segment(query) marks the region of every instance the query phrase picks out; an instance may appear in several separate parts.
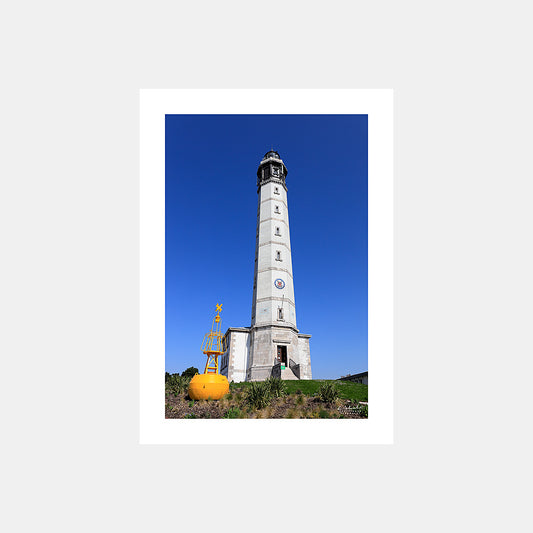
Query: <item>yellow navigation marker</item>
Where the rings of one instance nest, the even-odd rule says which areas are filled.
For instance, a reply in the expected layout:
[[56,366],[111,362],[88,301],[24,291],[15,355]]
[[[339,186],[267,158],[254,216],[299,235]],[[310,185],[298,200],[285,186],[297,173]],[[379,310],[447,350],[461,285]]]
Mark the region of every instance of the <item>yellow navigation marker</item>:
[[229,383],[226,377],[219,374],[218,356],[225,352],[225,340],[220,330],[220,316],[219,314],[222,309],[222,304],[216,303],[216,309],[217,313],[213,320],[212,328],[205,336],[202,345],[202,352],[207,355],[207,359],[204,374],[196,374],[191,380],[189,387],[189,396],[193,399],[209,399],[218,400],[229,392]]

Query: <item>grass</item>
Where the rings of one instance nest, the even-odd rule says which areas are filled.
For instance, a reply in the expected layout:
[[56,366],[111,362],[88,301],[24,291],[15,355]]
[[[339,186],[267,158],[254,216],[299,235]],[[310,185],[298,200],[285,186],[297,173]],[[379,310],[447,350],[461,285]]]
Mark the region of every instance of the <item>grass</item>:
[[[325,383],[335,383],[339,392],[339,398],[352,400],[357,402],[362,401],[368,401],[368,385],[359,384],[347,381],[333,380],[283,380],[287,394],[297,394],[299,389],[304,395],[311,396],[316,395],[321,385]],[[240,383],[231,383],[229,392],[239,394],[251,386],[253,382],[244,382]]]

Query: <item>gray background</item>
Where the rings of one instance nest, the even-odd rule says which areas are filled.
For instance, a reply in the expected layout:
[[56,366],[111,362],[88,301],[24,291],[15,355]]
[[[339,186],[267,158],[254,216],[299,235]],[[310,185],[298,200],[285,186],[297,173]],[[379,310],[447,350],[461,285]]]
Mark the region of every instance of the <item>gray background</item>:
[[[116,2],[49,2],[6,3],[0,18],[2,66],[0,208],[2,239],[1,371],[3,528],[7,531],[173,531],[216,521],[222,531],[248,531],[256,523],[273,529],[286,520],[298,529],[388,531],[530,530],[530,409],[532,297],[531,216],[531,19],[526,2]],[[138,446],[138,88],[195,88],[200,87],[395,88],[395,446],[217,447]],[[207,487],[215,488],[218,505],[206,511]],[[221,466],[208,468],[206,458],[218,457]]]

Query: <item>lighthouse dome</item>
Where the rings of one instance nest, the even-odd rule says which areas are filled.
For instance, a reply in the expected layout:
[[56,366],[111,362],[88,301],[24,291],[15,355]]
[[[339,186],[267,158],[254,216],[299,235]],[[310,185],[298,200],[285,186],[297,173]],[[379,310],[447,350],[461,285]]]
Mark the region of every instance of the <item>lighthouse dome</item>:
[[257,173],[257,186],[259,186],[273,180],[281,183],[286,191],[285,179],[288,172],[286,167],[278,152],[270,149],[263,157],[259,164],[259,167]]
[[278,152],[271,150],[264,155],[263,160],[263,161],[268,159],[271,158],[281,160],[281,158]]

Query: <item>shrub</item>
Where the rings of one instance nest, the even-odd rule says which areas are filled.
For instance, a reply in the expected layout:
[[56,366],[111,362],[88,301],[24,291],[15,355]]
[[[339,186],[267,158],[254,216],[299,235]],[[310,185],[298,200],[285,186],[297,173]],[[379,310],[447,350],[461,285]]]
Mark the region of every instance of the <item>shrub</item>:
[[189,378],[181,376],[182,385],[183,389],[184,392],[188,392],[189,387],[191,379],[192,378]]
[[246,400],[248,404],[252,407],[256,409],[261,409],[265,407],[269,404],[271,399],[270,388],[269,383],[265,381],[263,382],[252,382],[248,388],[246,392]]
[[331,418],[327,410],[321,409],[318,414],[319,418]]
[[264,382],[267,384],[272,398],[280,398],[286,394],[286,384],[281,378],[271,377]]
[[186,378],[190,378],[194,377],[195,374],[199,373],[199,370],[195,367],[189,367],[183,372],[181,376]]
[[331,382],[324,382],[319,388],[317,394],[320,400],[327,403],[331,403],[335,401],[339,396],[339,392],[335,384]]
[[234,407],[232,408],[231,408],[224,414],[222,418],[231,419],[240,418],[242,415],[242,413],[238,407]]
[[183,417],[186,419],[195,419],[198,417],[193,413],[191,413],[186,415]]
[[178,375],[180,374],[171,374],[166,379],[166,390],[176,396],[188,390],[190,379]]

